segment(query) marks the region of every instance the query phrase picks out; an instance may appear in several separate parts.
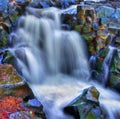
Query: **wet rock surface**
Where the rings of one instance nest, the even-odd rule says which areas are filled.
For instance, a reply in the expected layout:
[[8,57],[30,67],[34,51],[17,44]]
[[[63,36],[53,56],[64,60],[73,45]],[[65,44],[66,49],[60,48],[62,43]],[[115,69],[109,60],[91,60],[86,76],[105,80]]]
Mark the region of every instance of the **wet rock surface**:
[[69,104],[67,105],[69,106],[64,108],[65,112],[67,112],[67,108],[72,109],[70,110],[74,110],[74,116],[76,116],[76,119],[102,119],[102,115],[103,117],[101,109],[99,105],[99,93],[97,89],[93,86],[88,88],[84,90],[83,91],[83,92]]

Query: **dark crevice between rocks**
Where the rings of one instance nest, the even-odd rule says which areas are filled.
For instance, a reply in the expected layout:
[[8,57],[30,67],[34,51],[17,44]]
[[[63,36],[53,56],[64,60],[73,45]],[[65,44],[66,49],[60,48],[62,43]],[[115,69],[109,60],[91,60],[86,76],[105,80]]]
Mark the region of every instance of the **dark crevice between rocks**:
[[69,115],[73,117],[75,118],[73,119],[80,119],[79,111],[78,111],[77,107],[72,106],[68,106],[63,109],[64,113]]

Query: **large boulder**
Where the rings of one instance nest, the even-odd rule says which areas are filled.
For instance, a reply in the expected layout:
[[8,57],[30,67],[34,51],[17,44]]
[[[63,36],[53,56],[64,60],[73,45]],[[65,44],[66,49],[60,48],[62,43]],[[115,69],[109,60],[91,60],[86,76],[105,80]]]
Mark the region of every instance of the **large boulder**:
[[81,95],[80,95],[71,102],[68,106],[69,107],[71,106],[75,108],[76,107],[77,112],[78,110],[79,116],[78,114],[77,119],[102,119],[101,114],[101,110],[99,104],[99,93],[97,89],[93,86],[92,86],[88,88],[84,90],[83,91]]

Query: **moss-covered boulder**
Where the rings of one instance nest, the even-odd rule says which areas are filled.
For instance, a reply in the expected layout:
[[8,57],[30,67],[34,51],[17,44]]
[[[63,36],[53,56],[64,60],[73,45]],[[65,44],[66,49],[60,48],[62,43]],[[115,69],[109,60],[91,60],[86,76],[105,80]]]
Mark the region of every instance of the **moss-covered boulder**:
[[69,106],[77,107],[77,111],[78,109],[80,119],[102,119],[102,115],[100,106],[99,105],[99,95],[100,95],[97,89],[93,86],[92,86],[88,88],[84,90],[83,90],[82,94],[73,100],[68,106]]

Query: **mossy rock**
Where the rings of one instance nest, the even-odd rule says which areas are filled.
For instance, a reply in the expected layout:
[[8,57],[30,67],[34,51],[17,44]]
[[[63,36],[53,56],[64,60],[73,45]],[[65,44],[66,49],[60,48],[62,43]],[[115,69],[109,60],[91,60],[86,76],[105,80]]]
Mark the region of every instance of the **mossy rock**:
[[110,51],[108,50],[110,49],[106,48],[102,50],[100,56],[101,57],[104,59],[108,53]]
[[116,69],[120,70],[120,60],[119,60],[116,65]]
[[74,27],[74,31],[75,30],[79,32],[81,32],[81,30],[83,26],[81,25],[77,25]]
[[91,101],[98,102],[99,94],[100,94],[97,89],[93,86],[92,87],[91,86],[87,92],[86,97],[86,99]]
[[99,58],[97,58],[97,63],[96,67],[97,71],[102,71],[103,70],[102,65],[102,60]]
[[120,84],[120,75],[118,74],[111,73],[109,80],[109,86],[115,89],[116,89],[120,88],[118,87]]
[[69,106],[77,107],[77,109],[79,113],[81,119],[102,119],[101,116],[101,108],[99,106],[99,102],[98,97],[99,99],[99,93],[97,89],[93,86],[92,86],[88,88],[83,90],[82,94],[80,95],[71,102],[68,106]]
[[86,33],[88,34],[83,33],[82,36],[88,43],[92,43],[90,42],[94,39],[93,38],[92,34]]
[[83,26],[82,32],[84,33],[88,33],[92,32],[92,28],[91,24],[87,24]]
[[101,112],[99,107],[95,107],[97,108],[92,108],[92,110],[87,114],[86,119],[102,119],[102,117]]
[[92,112],[88,114],[86,118],[87,119],[97,119],[97,116],[93,113]]
[[0,32],[0,48],[3,48],[7,46],[9,35],[8,37],[8,33],[4,30],[3,30],[1,31]]
[[13,21],[17,20],[17,19],[19,16],[17,12],[13,12],[10,16],[11,20]]
[[0,66],[0,84],[13,84],[18,83],[22,81],[21,77],[17,74],[16,70],[11,66],[13,65],[6,65],[8,64],[4,65],[2,63]]
[[113,59],[111,64],[110,71],[114,73],[118,70],[120,70],[120,58],[118,54],[118,53],[117,51]]
[[14,58],[12,54],[8,51],[5,51],[3,56],[2,63],[4,64],[8,63],[6,64],[10,64],[14,65],[15,61],[14,63]]

